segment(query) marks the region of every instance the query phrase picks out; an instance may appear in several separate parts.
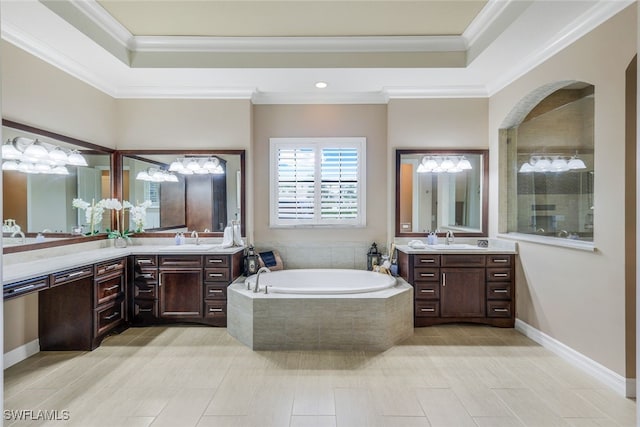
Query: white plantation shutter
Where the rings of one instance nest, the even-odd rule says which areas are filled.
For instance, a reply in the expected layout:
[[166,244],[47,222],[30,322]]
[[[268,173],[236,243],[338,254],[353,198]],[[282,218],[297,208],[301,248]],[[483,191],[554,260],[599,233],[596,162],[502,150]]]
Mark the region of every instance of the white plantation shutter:
[[365,226],[365,176],[364,171],[366,138],[271,138],[271,144],[271,205],[270,224],[275,227],[303,227],[328,225],[339,226]]

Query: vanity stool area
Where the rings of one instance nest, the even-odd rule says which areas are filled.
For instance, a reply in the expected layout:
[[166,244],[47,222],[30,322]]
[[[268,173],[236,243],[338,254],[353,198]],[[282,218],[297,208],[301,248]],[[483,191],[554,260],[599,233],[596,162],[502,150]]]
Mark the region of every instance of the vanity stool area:
[[466,250],[444,249],[414,249],[407,246],[398,246],[398,255],[399,275],[414,287],[414,327],[421,327],[445,323],[462,322],[477,323],[500,327],[515,327],[515,249],[470,249]]
[[131,325],[147,325],[186,322],[217,326],[226,326],[226,287],[241,275],[243,249],[238,247],[215,251],[200,249],[196,246],[187,253],[173,253],[150,246],[130,246],[123,249],[109,248],[91,249],[71,254],[6,265],[4,271],[3,295],[5,301],[38,292],[38,336],[41,350],[58,351],[62,350],[89,351],[95,349],[107,335],[127,328]]

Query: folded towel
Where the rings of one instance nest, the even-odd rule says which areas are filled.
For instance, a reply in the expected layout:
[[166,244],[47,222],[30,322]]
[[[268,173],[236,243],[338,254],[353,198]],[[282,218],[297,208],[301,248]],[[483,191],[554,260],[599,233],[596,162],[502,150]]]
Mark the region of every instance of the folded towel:
[[234,243],[233,230],[231,226],[227,226],[224,230],[223,235],[223,240],[221,245],[223,248],[232,247]]

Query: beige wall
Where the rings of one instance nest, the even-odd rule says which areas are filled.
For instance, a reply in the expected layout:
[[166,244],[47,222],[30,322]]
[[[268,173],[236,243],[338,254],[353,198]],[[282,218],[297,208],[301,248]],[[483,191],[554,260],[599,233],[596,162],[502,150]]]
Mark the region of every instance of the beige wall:
[[[520,242],[520,264],[517,276],[517,317],[527,323],[610,369],[623,376],[627,375],[625,364],[625,236],[624,164],[625,70],[636,51],[636,12],[635,4],[501,91],[489,99],[489,138],[492,155],[499,149],[498,131],[503,121],[521,99],[541,86],[560,80],[578,80],[595,85],[595,215],[594,244],[598,250],[591,252]],[[490,162],[490,211],[498,211],[498,158],[494,154]],[[490,218],[490,229],[494,234],[498,227],[498,219],[494,214]]]
[[[387,105],[256,105],[253,112],[254,152],[254,234],[250,241],[255,243],[258,249],[277,248],[281,253],[285,266],[296,267],[340,267],[361,268],[366,265],[366,251],[374,240],[380,245],[386,245],[387,203],[387,164],[386,159]],[[367,225],[363,228],[269,229],[269,137],[342,137],[367,137],[367,187]]]
[[[388,107],[388,122],[387,177],[389,198],[387,205],[389,221],[387,231],[391,239],[395,234],[395,149],[488,149],[488,98],[464,98],[457,99],[390,100]],[[489,211],[490,219],[493,213]]]
[[83,82],[82,82],[3,40],[0,44],[2,85],[3,118],[30,125],[110,148],[115,148],[115,113],[116,104],[114,99]]

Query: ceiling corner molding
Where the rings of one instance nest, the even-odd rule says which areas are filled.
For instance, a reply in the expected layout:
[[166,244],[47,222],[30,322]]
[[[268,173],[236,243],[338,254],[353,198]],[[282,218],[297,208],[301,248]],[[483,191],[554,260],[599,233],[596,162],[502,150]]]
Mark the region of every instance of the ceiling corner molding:
[[497,17],[501,15],[513,0],[489,0],[485,6],[469,25],[463,33],[462,36],[465,40],[467,44],[467,47],[472,46],[492,25],[496,21]]
[[384,89],[390,99],[414,99],[437,98],[484,98],[488,97],[488,92],[485,86],[481,85],[475,85],[471,86],[436,86],[429,88],[425,88],[389,87]]
[[73,1],[72,3],[77,9],[121,44],[125,48],[130,50],[133,43],[134,36],[118,21],[110,14],[95,0],[84,0],[80,1]]
[[108,95],[114,97],[116,90],[114,86],[99,78],[93,73],[70,58],[64,55],[60,54],[58,50],[22,31],[10,23],[2,20],[1,38],[34,56],[46,62],[68,74]]
[[328,94],[306,93],[285,93],[271,92],[267,93],[256,91],[252,98],[252,103],[257,105],[278,104],[387,104],[389,99],[385,92],[367,92]]
[[430,52],[463,51],[467,49],[464,39],[459,36],[401,36],[331,37],[207,37],[185,36],[135,36],[131,44],[131,49],[136,52],[203,52],[214,53],[218,52],[233,53],[338,53],[417,52]]
[[114,96],[119,99],[207,99],[220,100],[241,99],[250,100],[255,92],[255,88],[228,88],[202,87],[194,87],[140,86],[119,87]]
[[526,59],[515,65],[497,79],[487,83],[488,96],[492,96],[530,71],[590,32],[603,23],[635,2],[635,0],[619,0],[615,1],[599,1],[586,12],[574,19],[571,24],[564,26],[563,30],[551,38],[552,42],[537,50],[528,55]]

